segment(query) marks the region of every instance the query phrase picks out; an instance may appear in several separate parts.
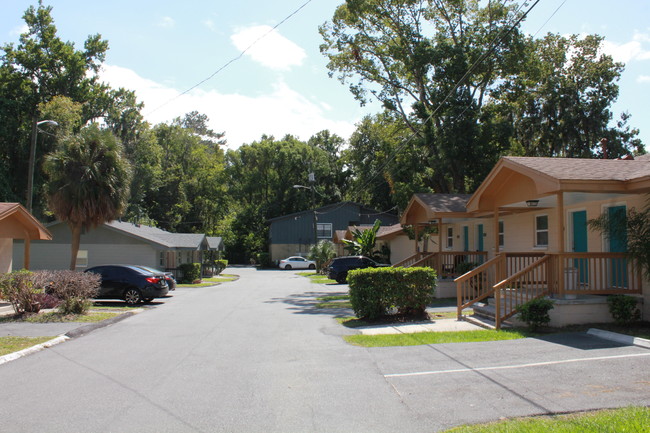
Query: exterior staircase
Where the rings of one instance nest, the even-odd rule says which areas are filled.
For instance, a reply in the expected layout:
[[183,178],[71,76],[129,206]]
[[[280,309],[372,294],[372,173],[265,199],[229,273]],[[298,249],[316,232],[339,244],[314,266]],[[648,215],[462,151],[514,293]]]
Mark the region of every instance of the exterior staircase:
[[[473,305],[473,314],[470,316],[465,316],[465,320],[490,329],[496,329],[496,299],[493,297],[487,297],[484,302],[478,302]],[[501,295],[502,298],[500,303],[501,315],[504,315],[506,311],[506,305],[515,302],[520,305],[533,299],[535,296],[513,290],[509,290]],[[508,327],[513,326],[513,322],[517,322],[516,318],[515,320],[508,320],[502,323],[502,326]]]

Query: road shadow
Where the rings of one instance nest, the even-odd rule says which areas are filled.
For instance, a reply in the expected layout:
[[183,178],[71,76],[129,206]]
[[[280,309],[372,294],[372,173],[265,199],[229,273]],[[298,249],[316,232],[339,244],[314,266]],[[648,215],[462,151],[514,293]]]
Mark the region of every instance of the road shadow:
[[550,343],[573,348],[580,350],[591,350],[615,348],[629,346],[626,344],[620,343],[608,340],[592,335],[590,335],[585,332],[569,332],[565,333],[561,333],[535,336],[533,338]]
[[327,303],[328,307],[318,307],[326,302],[318,298],[322,298],[332,296],[340,296],[347,295],[348,291],[339,291],[335,292],[327,291],[311,291],[300,293],[292,294],[285,297],[277,298],[273,298],[264,302],[269,304],[276,303],[282,303],[288,305],[288,309],[295,314],[320,315],[327,315],[337,318],[344,317],[348,317],[354,314],[352,308],[341,308],[334,305],[336,303]]

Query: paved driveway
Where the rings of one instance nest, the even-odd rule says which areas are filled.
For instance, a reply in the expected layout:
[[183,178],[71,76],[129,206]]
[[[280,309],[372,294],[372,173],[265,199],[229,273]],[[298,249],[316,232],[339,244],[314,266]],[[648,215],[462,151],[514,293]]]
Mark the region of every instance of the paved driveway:
[[333,310],[315,310],[316,297],[345,290],[343,285],[315,285],[293,272],[235,269],[228,272],[241,274],[240,280],[212,288],[178,289],[172,297],[153,309],[46,350],[0,366],[0,382],[6,391],[2,398],[1,430],[15,432],[376,432],[434,432],[450,426],[511,416],[650,403],[649,351],[634,347],[620,347],[591,336],[577,335],[545,340],[532,339],[492,343],[455,344],[398,348],[363,348],[347,345],[341,337],[354,332],[335,323]]

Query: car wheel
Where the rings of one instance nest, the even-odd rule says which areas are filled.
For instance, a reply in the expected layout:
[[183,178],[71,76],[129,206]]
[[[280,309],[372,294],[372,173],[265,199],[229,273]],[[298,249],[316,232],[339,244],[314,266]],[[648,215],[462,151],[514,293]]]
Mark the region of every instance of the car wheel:
[[291,270],[292,268],[292,266],[287,264],[284,269],[287,270]]
[[310,270],[314,270],[315,269],[315,265],[314,264],[310,264],[309,267]]
[[124,293],[124,298],[125,302],[129,305],[135,305],[139,303],[143,300],[142,296],[139,290],[135,288],[128,288]]
[[345,274],[339,275],[336,279],[337,283],[342,284],[346,283],[347,279],[347,273],[343,273]]

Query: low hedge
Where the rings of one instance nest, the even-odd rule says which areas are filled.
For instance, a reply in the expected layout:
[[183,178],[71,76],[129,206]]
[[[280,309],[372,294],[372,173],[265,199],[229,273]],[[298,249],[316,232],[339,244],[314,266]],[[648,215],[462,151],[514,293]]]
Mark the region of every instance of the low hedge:
[[357,317],[372,320],[387,314],[391,308],[396,308],[398,314],[409,315],[420,315],[424,313],[426,306],[431,300],[435,292],[436,282],[436,274],[433,269],[424,267],[404,268],[385,267],[381,268],[370,268],[350,271],[348,275],[348,281],[350,289],[350,302]]

